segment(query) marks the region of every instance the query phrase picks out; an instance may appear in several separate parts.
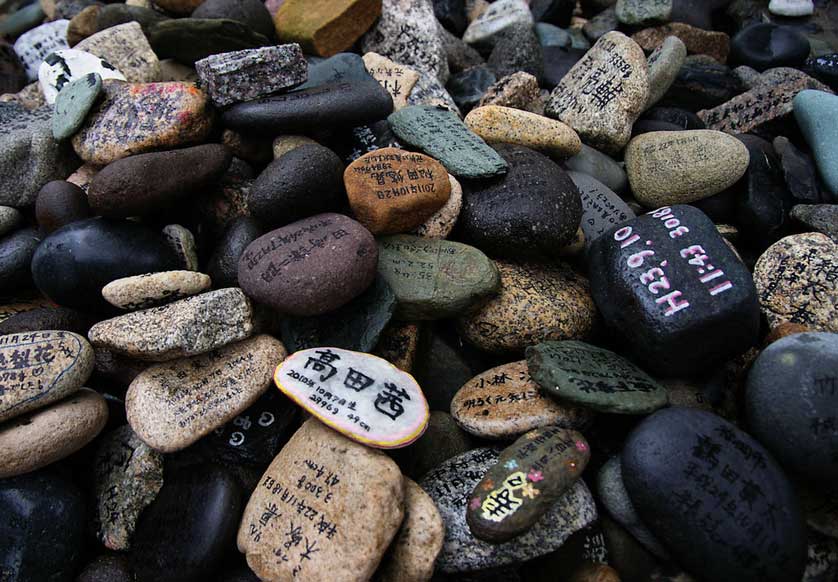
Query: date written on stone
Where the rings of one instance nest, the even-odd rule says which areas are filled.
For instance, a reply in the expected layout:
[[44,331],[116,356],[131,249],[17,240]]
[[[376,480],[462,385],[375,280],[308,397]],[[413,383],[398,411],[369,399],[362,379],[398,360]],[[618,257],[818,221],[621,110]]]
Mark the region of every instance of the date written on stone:
[[323,347],[298,351],[278,366],[274,378],[279,389],[297,403],[324,423],[353,440],[378,448],[398,448],[406,446],[418,439],[427,427],[429,410],[424,394],[414,379],[385,360],[373,355],[331,347]]

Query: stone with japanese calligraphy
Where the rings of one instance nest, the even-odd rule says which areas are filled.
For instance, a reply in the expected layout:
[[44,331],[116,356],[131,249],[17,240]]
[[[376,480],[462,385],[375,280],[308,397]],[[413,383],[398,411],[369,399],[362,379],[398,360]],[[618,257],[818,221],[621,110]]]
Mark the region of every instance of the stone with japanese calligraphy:
[[336,348],[312,348],[294,353],[276,368],[274,380],[279,389],[307,411],[330,427],[356,441],[377,448],[400,448],[410,444],[420,437],[427,427],[429,410],[424,394],[412,376],[400,370],[385,360],[373,355]]
[[446,239],[450,235],[454,228],[462,208],[463,202],[463,190],[461,184],[452,175],[448,174],[448,178],[450,186],[450,194],[448,199],[445,204],[422,224],[415,228],[410,234],[426,238],[437,239]]
[[89,378],[93,370],[93,350],[85,338],[74,333],[62,331],[41,331],[29,333],[18,333],[0,336],[0,367],[2,367],[3,385],[0,391],[0,423],[7,420],[52,403],[76,392]]
[[749,435],[723,419],[711,413],[675,407],[657,412],[639,424],[629,436],[621,455],[622,477],[632,502],[642,520],[657,538],[664,541],[673,558],[697,578],[710,580],[739,580],[745,582],[776,582],[801,579],[806,559],[806,535],[794,488],[768,451]]
[[255,300],[285,314],[299,316],[321,315],[344,305],[362,293],[374,281],[378,259],[378,248],[372,235],[359,223],[343,215],[328,213],[313,216],[269,232],[251,243],[239,259],[238,278],[243,290]]
[[552,92],[546,106],[546,114],[567,124],[578,133],[583,142],[609,153],[617,153],[629,141],[632,125],[645,107],[649,94],[649,75],[647,62],[642,49],[635,42],[619,32],[614,31],[603,36],[565,76]]
[[114,550],[127,550],[141,511],[153,501],[163,484],[163,457],[143,442],[126,424],[103,437],[96,451],[94,460],[96,505],[94,513],[99,540],[108,548]]
[[665,388],[636,366],[616,353],[578,341],[543,342],[526,349],[528,367],[533,379],[541,388],[562,401],[590,408],[602,412],[622,414],[647,414],[667,405],[667,394]]
[[593,523],[598,518],[594,498],[582,480],[578,480],[546,510],[527,531],[508,541],[501,543],[490,543],[476,538],[471,532],[466,520],[469,500],[475,488],[490,468],[500,460],[500,450],[493,448],[477,448],[448,460],[420,480],[420,485],[432,498],[440,511],[445,527],[445,541],[437,563],[437,570],[446,574],[470,572],[524,562],[549,553],[557,549],[574,533]]
[[647,58],[649,70],[649,94],[644,109],[648,109],[658,102],[667,92],[674,82],[687,55],[687,50],[683,42],[676,36],[667,36],[654,50]]
[[406,65],[395,62],[375,52],[368,52],[363,57],[364,64],[369,74],[381,84],[390,94],[393,99],[394,112],[407,105],[407,98],[419,78],[419,74],[414,70]]
[[473,109],[465,118],[466,125],[489,144],[502,143],[521,145],[561,158],[573,156],[581,152],[581,142],[576,132],[563,123],[546,117],[518,109],[493,105],[488,105]]
[[311,582],[362,582],[371,578],[404,518],[404,493],[403,478],[395,462],[381,452],[351,441],[314,419],[310,419],[300,428],[267,469],[252,494],[243,515],[237,538],[239,551],[246,554],[248,565],[263,580],[289,580],[296,575]]
[[597,238],[614,226],[620,225],[634,218],[635,214],[627,204],[616,194],[594,177],[578,172],[572,171],[568,173],[580,192],[583,210],[580,226],[585,236],[585,244],[587,248]]
[[497,291],[499,284],[498,272],[493,262],[478,249],[464,244],[444,240],[423,238],[410,235],[396,235],[379,239],[379,271],[391,286],[398,301],[396,317],[409,321],[438,319],[452,317],[474,308]]
[[501,452],[497,461],[485,474],[469,497],[466,518],[470,531],[476,538],[494,543],[506,542],[529,530],[580,477],[590,457],[590,449],[588,443],[580,433],[557,426],[546,426],[526,433]]
[[576,429],[587,424],[594,416],[585,408],[556,402],[546,394],[530,376],[526,361],[517,361],[492,368],[474,377],[455,394],[451,404],[451,415],[460,426],[468,432],[478,437],[490,439],[505,439],[519,436],[525,432],[550,425],[571,429]]
[[143,309],[167,303],[209,290],[211,281],[208,275],[191,271],[165,271],[156,273],[151,273],[118,279],[107,284],[102,290],[103,297],[112,305],[121,309],[130,310]]
[[831,489],[838,485],[838,418],[835,414],[834,402],[838,395],[838,333],[798,333],[778,340],[765,348],[755,361],[748,374],[746,400],[748,423],[755,437],[769,449],[786,469],[803,476],[823,489]]
[[29,81],[37,80],[39,67],[45,58],[53,51],[68,48],[66,33],[70,20],[58,19],[38,26],[25,32],[17,38],[14,44],[14,49],[25,69]]
[[85,75],[65,85],[55,98],[52,122],[53,137],[57,140],[63,140],[71,137],[81,126],[90,109],[98,98],[101,92],[101,77],[96,72]]
[[345,169],[343,179],[351,208],[358,221],[374,234],[391,234],[409,231],[421,225],[448,201],[450,193],[450,184],[445,167],[434,159],[419,153],[412,153],[396,148],[382,148],[361,156]]

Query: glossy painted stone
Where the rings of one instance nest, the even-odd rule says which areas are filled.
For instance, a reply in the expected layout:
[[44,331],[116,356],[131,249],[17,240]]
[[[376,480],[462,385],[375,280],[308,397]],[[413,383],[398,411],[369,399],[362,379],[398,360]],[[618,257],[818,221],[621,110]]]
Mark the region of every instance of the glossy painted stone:
[[422,390],[412,377],[381,358],[368,354],[335,348],[314,348],[296,352],[283,361],[276,369],[274,380],[280,390],[322,422],[353,440],[377,448],[399,448],[408,445],[421,436],[427,426],[429,410]]

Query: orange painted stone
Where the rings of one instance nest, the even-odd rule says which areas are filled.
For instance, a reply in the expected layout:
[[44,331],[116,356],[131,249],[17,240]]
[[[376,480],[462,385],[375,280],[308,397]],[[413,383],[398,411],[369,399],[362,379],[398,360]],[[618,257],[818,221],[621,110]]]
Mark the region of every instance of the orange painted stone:
[[382,0],[286,0],[280,7],[273,19],[278,37],[283,43],[298,42],[306,53],[327,57],[350,48],[373,24],[381,13]]

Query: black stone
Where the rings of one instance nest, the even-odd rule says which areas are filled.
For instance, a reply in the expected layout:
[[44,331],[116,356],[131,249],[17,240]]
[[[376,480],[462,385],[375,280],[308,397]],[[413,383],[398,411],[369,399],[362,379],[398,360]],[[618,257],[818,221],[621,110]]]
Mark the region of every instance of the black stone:
[[130,568],[130,563],[126,557],[119,555],[103,555],[96,558],[85,567],[76,580],[76,582],[133,582],[133,574]]
[[739,205],[739,199],[742,195],[739,189],[732,187],[722,192],[694,202],[689,204],[703,211],[714,223],[721,224],[732,224],[736,222],[737,209]]
[[61,330],[73,332],[85,336],[93,322],[90,317],[76,310],[62,307],[43,307],[15,314],[0,323],[0,335],[47,330]]
[[35,215],[42,232],[48,234],[67,224],[90,217],[91,213],[86,192],[77,185],[63,180],[55,180],[47,183],[39,191],[35,205]]
[[308,76],[307,81],[294,89],[298,91],[335,83],[359,82],[368,81],[377,83],[368,72],[360,55],[353,53],[339,53],[325,59],[314,59],[309,56]]
[[251,242],[263,234],[264,230],[260,227],[256,220],[250,217],[240,217],[233,220],[222,235],[207,265],[207,273],[211,278],[215,288],[238,286],[238,262],[244,251]]
[[139,23],[145,35],[148,36],[151,32],[153,25],[163,21],[170,20],[168,17],[152,9],[141,6],[136,6],[119,3],[120,4],[108,4],[102,7],[98,13],[96,19],[96,27],[99,32],[111,27],[130,22],[135,21]]
[[569,48],[555,46],[542,47],[543,61],[543,77],[540,84],[546,89],[551,90],[560,83],[562,79],[579,60],[586,54],[587,50],[583,49]]
[[479,65],[468,69],[451,76],[447,84],[446,88],[456,104],[462,111],[466,112],[477,106],[487,89],[497,81],[495,73],[486,65]]
[[32,280],[32,272],[30,267],[33,257],[41,239],[35,228],[25,228],[0,238],[0,292],[5,294],[17,292],[23,288],[31,286]]
[[564,28],[569,27],[576,4],[575,0],[532,0],[530,7],[534,20],[538,22],[546,22]]
[[258,0],[206,0],[192,12],[191,18],[206,19],[227,19],[239,22],[247,26],[256,32],[268,38],[274,38],[275,30],[271,16],[264,4]]
[[166,478],[164,485],[154,502],[142,513],[132,540],[132,565],[138,582],[197,582],[209,579],[214,574],[234,540],[243,508],[241,501],[242,492],[236,479],[223,469],[213,465],[193,465]]
[[665,122],[675,125],[684,130],[707,129],[704,121],[693,112],[687,110],[671,107],[655,107],[648,110],[641,115],[640,120]]
[[672,0],[672,11],[670,19],[673,22],[683,22],[702,29],[713,29],[712,16],[713,12],[729,4],[731,0]]
[[102,287],[115,279],[152,272],[179,269],[179,261],[160,233],[134,222],[95,218],[72,223],[56,231],[43,240],[36,250],[32,262],[32,274],[36,285],[47,297],[60,305],[86,311],[110,311],[110,307],[101,296]]
[[791,196],[799,202],[812,204],[829,201],[829,195],[819,187],[817,171],[811,157],[806,153],[800,150],[785,137],[776,137],[772,144],[780,159],[780,163],[785,182]]
[[73,580],[83,552],[85,520],[85,506],[83,494],[72,482],[50,469],[15,477],[0,480],[0,573],[4,582],[69,582]]
[[589,254],[589,273],[593,296],[606,324],[618,334],[624,347],[651,371],[666,376],[687,375],[709,369],[743,352],[756,341],[759,328],[759,309],[755,287],[750,272],[729,247],[706,215],[692,206],[679,205],[661,209],[628,222],[619,228],[612,228],[592,243]]
[[366,124],[386,118],[394,109],[391,95],[375,81],[359,82],[341,82],[293,92],[235,105],[221,115],[223,125],[242,132],[275,135],[286,133],[309,133],[319,128],[344,127],[353,127]]
[[211,55],[266,46],[270,44],[270,39],[252,30],[246,25],[234,20],[222,19],[179,18],[162,21],[150,27],[149,42],[159,59],[171,58],[188,65],[193,65],[197,61]]
[[25,70],[11,44],[0,39],[0,94],[9,93],[15,93],[22,89],[27,83],[27,78]]
[[769,68],[782,67],[798,67],[804,64],[810,52],[810,45],[807,38],[793,29],[771,23],[758,23],[745,27],[731,39],[730,52],[728,60],[731,66],[747,65],[761,72]]
[[544,75],[544,60],[541,46],[533,26],[523,23],[510,26],[497,35],[494,46],[487,62],[489,67],[499,79],[517,72],[521,71],[534,75],[540,83]]
[[509,164],[509,171],[500,178],[465,184],[467,192],[458,222],[459,231],[463,237],[491,256],[516,258],[531,257],[551,257],[572,240],[579,226],[582,214],[582,206],[579,191],[565,171],[543,154],[521,146],[502,144],[494,148]]
[[805,64],[804,71],[826,84],[834,90],[838,90],[838,52],[809,58]]
[[433,5],[434,15],[444,28],[461,38],[468,25],[468,21],[466,15],[465,4],[464,0],[433,0]]
[[[403,148],[391,128],[387,120],[380,120],[370,124],[356,127],[348,131],[340,131],[328,136],[327,144],[343,161],[347,166],[361,156],[374,150],[389,147]],[[345,213],[349,213],[348,208]]]
[[746,90],[741,80],[734,75],[729,67],[713,62],[693,60],[688,57],[687,61],[683,64],[673,84],[661,100],[659,105],[668,105],[695,112],[705,109],[711,109],[728,101]]
[[621,456],[623,480],[630,497],[642,520],[656,536],[666,544],[676,561],[700,580],[735,580],[739,582],[785,582],[801,580],[806,558],[806,536],[795,492],[787,478],[768,452],[752,437],[718,416],[705,412],[675,407],[656,412],[639,425],[630,435]]

